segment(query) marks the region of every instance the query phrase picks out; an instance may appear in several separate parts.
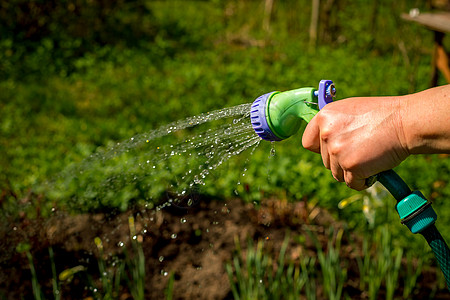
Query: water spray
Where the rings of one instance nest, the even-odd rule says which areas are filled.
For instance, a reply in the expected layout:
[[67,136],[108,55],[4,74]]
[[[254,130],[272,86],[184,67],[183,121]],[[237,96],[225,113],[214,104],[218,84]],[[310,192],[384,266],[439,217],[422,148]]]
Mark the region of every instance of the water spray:
[[[251,106],[251,121],[253,129],[263,139],[269,141],[280,141],[288,138],[298,131],[303,120],[308,122],[327,104],[333,101],[336,94],[335,86],[331,80],[321,80],[317,89],[310,87],[281,92],[271,92],[258,97]],[[422,234],[430,246],[446,279],[447,286],[450,290],[450,249],[435,225],[437,215],[429,202],[420,191],[412,191],[396,172],[392,170],[388,170],[366,179],[366,185],[371,186],[374,182],[379,181],[392,195],[397,201],[396,209],[400,217],[402,224],[406,225],[411,232]]]

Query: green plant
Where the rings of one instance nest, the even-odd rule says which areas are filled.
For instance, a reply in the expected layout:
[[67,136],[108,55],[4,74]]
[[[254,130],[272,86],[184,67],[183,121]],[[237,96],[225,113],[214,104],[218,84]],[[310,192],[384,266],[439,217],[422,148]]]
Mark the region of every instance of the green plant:
[[60,300],[61,298],[61,294],[60,285],[57,274],[53,248],[51,247],[50,246],[48,250],[49,254],[49,257],[51,265],[52,273],[52,283],[53,295],[55,300]]
[[142,243],[142,236],[136,234],[136,230],[134,222],[134,217],[130,216],[128,219],[129,224],[131,243],[131,247],[132,251],[131,253],[124,249],[125,255],[126,257],[125,262],[127,269],[125,277],[128,287],[134,299],[139,300],[143,300],[145,297],[145,257],[143,252]]
[[301,261],[300,267],[291,262],[286,262],[286,250],[289,243],[289,235],[287,235],[278,254],[278,260],[276,261],[264,251],[264,245],[263,241],[258,241],[255,248],[251,240],[248,241],[246,253],[242,251],[239,241],[235,239],[236,249],[236,253],[231,262],[226,264],[225,266],[229,279],[231,289],[234,299],[296,299],[301,293],[313,269],[314,261],[307,258]]
[[342,237],[344,233],[344,229],[339,229],[334,239],[334,230],[330,230],[329,234],[330,234],[328,241],[326,253],[313,233],[308,230],[308,234],[313,240],[316,246],[318,261],[321,267],[322,279],[325,295],[329,299],[341,299],[343,292],[343,288],[347,278],[347,268],[341,258],[340,250]]
[[301,269],[301,271],[303,275],[306,279],[305,286],[305,293],[306,299],[310,300],[314,300],[317,298],[316,289],[316,279],[317,273],[315,269],[316,261],[316,260],[313,256],[309,258],[306,257],[301,259],[300,263]]
[[168,284],[165,290],[165,292],[166,300],[172,300],[173,298],[173,291],[174,285],[175,275],[172,271],[169,276],[169,279]]
[[119,295],[121,279],[125,265],[121,261],[115,269],[109,269],[106,267],[106,263],[104,259],[103,244],[100,238],[96,237],[94,240],[95,243],[99,252],[98,263],[99,272],[100,276],[101,286],[102,293],[100,293],[102,299],[117,299]]
[[377,299],[379,292],[384,284],[386,291],[386,299],[393,299],[395,294],[395,290],[398,286],[402,255],[403,255],[403,248],[393,245],[392,235],[386,225],[381,227],[377,227],[369,234],[364,236],[362,243],[362,250],[361,255],[357,255],[356,258],[360,274],[360,290],[368,290],[369,299]]
[[406,269],[403,275],[404,280],[403,287],[403,299],[407,299],[414,295],[414,290],[416,289],[417,281],[418,277],[421,275],[423,268],[424,263],[424,259],[420,256],[415,259],[412,253],[408,251],[406,254]]
[[41,289],[38,279],[32,255],[30,251],[31,247],[31,245],[27,243],[19,243],[16,248],[17,252],[21,253],[25,253],[26,257],[27,257],[31,274],[31,279],[33,295],[35,300],[38,300],[43,299],[43,295]]

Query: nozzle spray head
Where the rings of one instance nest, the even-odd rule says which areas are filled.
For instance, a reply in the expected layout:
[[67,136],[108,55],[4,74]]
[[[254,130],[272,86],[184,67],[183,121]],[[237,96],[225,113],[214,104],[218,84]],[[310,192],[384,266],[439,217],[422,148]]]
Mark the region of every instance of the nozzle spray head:
[[270,141],[278,141],[286,139],[296,133],[299,129],[303,120],[309,122],[317,113],[321,107],[321,103],[323,103],[322,107],[331,101],[335,94],[334,84],[328,80],[322,80],[319,85],[319,90],[312,88],[303,88],[282,92],[273,92],[265,94],[257,98],[253,103],[251,109],[251,119],[252,125],[255,131],[262,139]]

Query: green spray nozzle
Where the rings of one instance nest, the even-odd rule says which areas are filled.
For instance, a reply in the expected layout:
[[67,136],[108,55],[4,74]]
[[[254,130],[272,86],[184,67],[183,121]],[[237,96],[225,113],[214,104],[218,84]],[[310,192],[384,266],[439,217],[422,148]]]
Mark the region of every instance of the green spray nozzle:
[[302,119],[308,122],[316,115],[318,111],[317,96],[315,96],[315,88],[302,88],[283,92],[273,93],[268,102],[266,115],[269,126],[275,135],[281,139],[285,139],[296,133],[299,129],[302,123]]
[[318,90],[310,87],[296,89],[283,92],[273,92],[260,96],[253,102],[251,110],[251,117],[252,125],[258,135],[263,139],[271,141],[277,141],[289,138],[298,131],[303,120],[309,122],[323,106],[330,102],[335,95],[335,88],[333,82],[329,80],[320,81]]

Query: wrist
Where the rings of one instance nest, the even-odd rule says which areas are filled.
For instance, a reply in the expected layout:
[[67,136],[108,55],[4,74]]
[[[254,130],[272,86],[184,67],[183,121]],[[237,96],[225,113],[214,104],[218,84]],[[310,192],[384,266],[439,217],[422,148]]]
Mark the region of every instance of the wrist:
[[450,149],[449,145],[450,141],[448,128],[450,128],[447,105],[449,99],[448,96],[449,86],[422,91],[418,93],[400,97],[400,115],[406,148],[410,154],[447,153]]
[[395,107],[393,108],[396,113],[396,122],[395,127],[399,143],[400,148],[409,155],[413,153],[412,151],[415,147],[415,142],[414,138],[411,134],[411,125],[409,121],[409,105],[408,100],[405,96],[395,97],[395,99],[393,102]]
[[413,125],[410,119],[410,115],[411,103],[409,96],[399,96],[396,101],[398,106],[397,110],[398,112],[398,136],[403,148],[405,149],[408,154],[412,154],[419,146],[417,144],[417,140],[414,134]]

